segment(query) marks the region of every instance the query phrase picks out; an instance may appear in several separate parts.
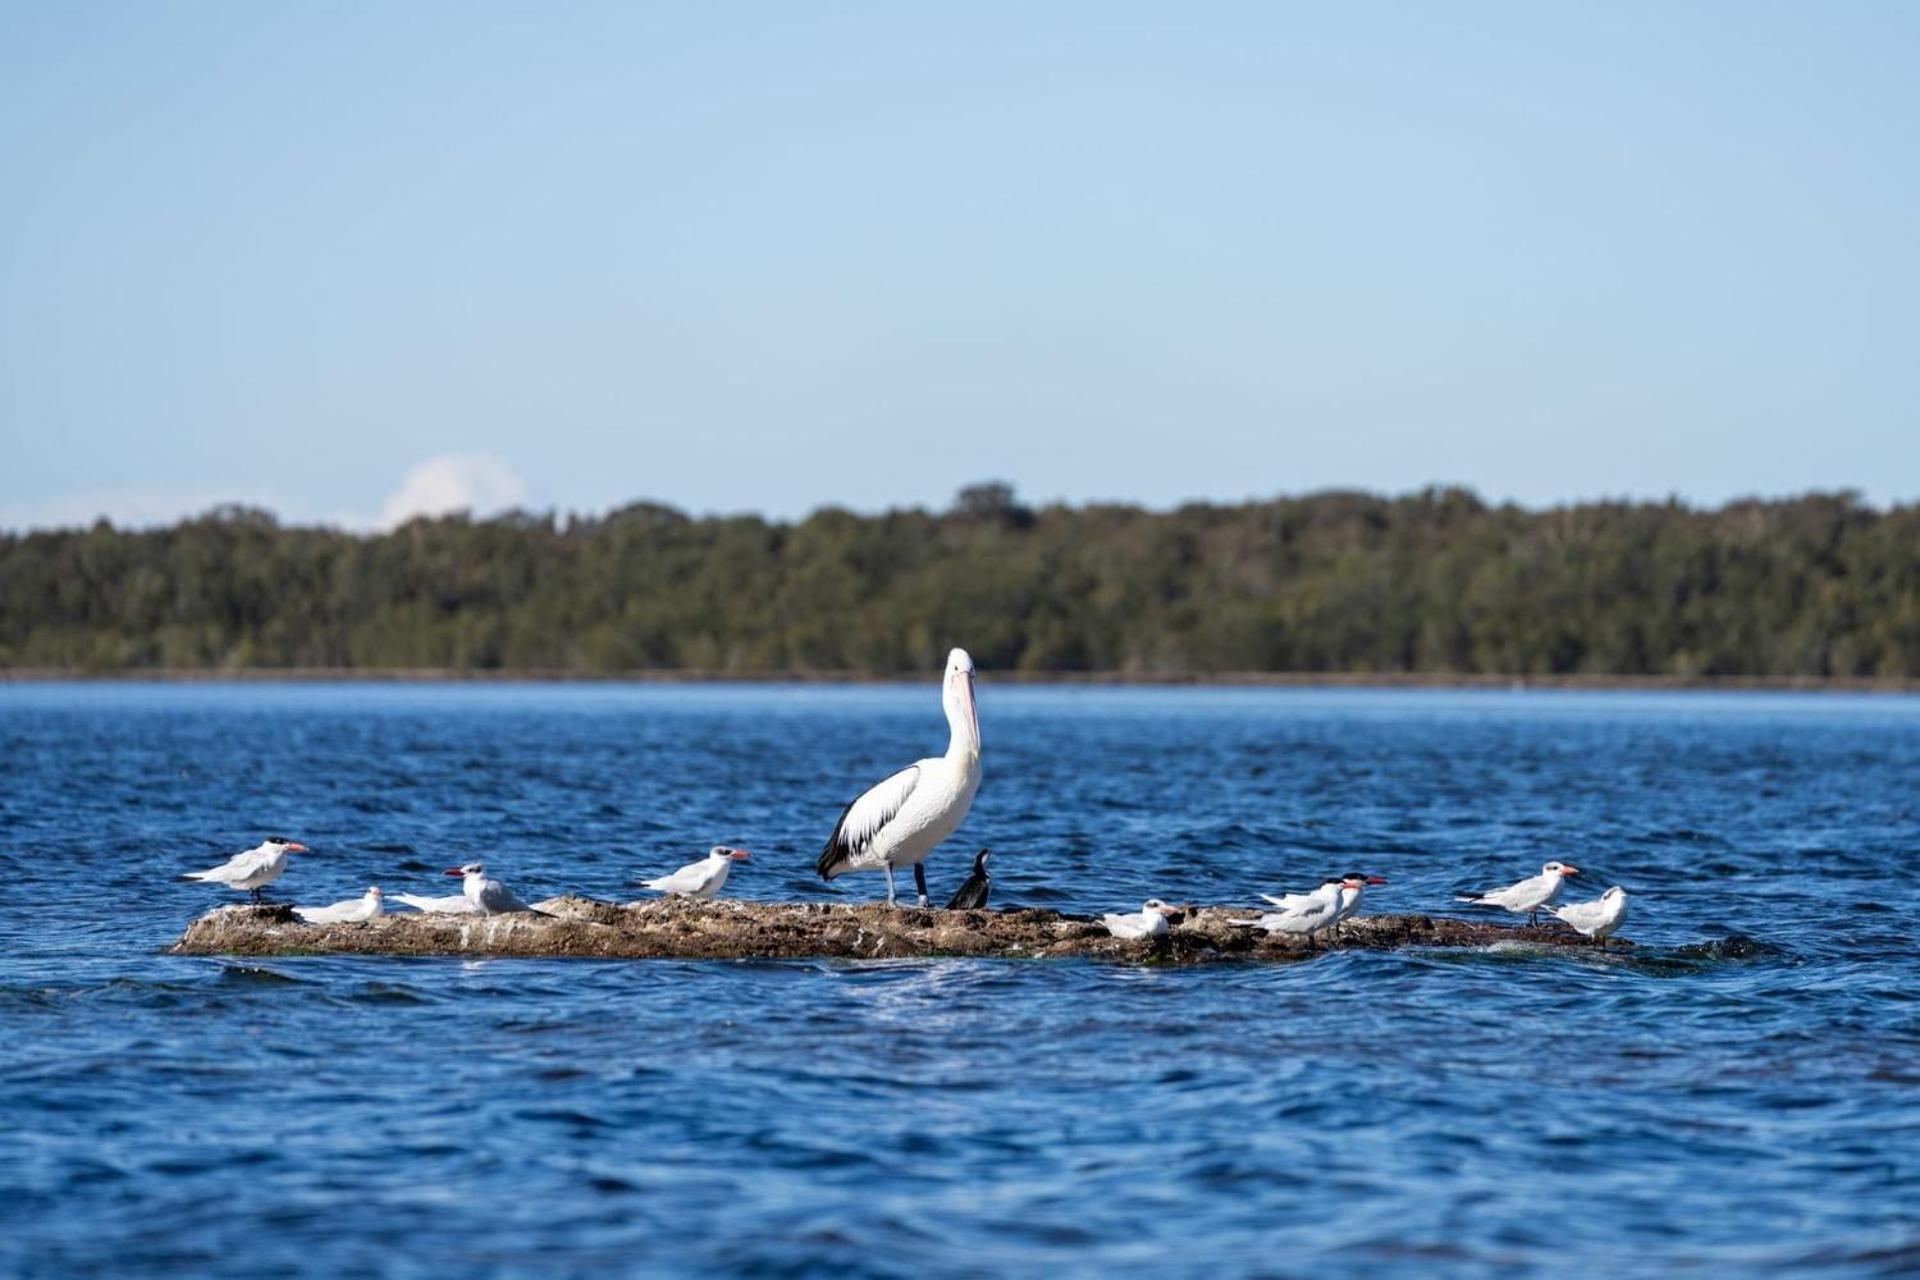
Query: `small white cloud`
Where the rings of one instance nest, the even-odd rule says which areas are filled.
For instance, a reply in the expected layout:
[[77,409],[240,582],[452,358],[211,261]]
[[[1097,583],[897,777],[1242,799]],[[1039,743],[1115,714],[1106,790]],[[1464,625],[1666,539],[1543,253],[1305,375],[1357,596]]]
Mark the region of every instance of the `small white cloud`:
[[524,501],[525,485],[505,460],[491,454],[445,454],[421,462],[408,472],[399,489],[384,501],[380,524],[388,529],[420,516],[439,516],[463,511],[483,515],[520,505]]

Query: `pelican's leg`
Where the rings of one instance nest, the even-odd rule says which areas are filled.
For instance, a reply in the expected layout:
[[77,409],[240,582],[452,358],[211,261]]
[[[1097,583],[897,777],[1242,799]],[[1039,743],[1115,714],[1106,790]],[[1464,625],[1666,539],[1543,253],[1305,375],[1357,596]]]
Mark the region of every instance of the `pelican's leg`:
[[918,897],[918,906],[923,909],[929,907],[929,898],[928,887],[923,863],[915,863],[914,868],[915,880]]
[[885,872],[887,884],[887,904],[891,906],[896,905],[894,871],[890,864],[885,864],[883,868]]

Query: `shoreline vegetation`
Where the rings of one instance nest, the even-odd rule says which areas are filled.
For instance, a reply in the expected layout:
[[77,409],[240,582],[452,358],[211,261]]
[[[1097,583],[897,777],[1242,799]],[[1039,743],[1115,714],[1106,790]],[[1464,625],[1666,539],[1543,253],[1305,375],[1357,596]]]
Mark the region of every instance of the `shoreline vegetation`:
[[1680,503],[1597,502],[1539,510],[1486,503],[1467,490],[1433,488],[1393,498],[1347,491],[1160,511],[1117,505],[1027,507],[1003,483],[966,487],[948,511],[893,510],[867,516],[832,507],[791,522],[746,515],[696,517],[649,502],[590,517],[528,512],[415,520],[383,534],[282,525],[267,511],[228,506],[163,529],[0,533],[0,677],[139,675],[152,677],[863,680],[924,677],[960,642],[995,679],[1100,683],[1915,689],[1920,683],[1920,506],[1870,507],[1849,491],[1697,508]]

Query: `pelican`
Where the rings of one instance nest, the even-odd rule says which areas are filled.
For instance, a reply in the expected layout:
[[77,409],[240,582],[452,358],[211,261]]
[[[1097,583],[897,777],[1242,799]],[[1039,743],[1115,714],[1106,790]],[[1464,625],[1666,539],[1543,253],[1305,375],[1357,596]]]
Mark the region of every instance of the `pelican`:
[[360,923],[377,919],[384,915],[382,890],[377,886],[370,886],[363,897],[340,902],[324,907],[293,907],[295,914],[305,922],[315,924]]
[[1616,885],[1606,890],[1599,899],[1550,908],[1553,914],[1585,936],[1599,939],[1604,947],[1609,937],[1626,921],[1628,910],[1628,897],[1624,890]]
[[253,848],[237,854],[221,865],[198,872],[186,873],[184,878],[203,882],[222,884],[235,889],[249,892],[254,903],[262,901],[261,889],[280,878],[284,872],[288,852],[307,852],[307,846],[279,836],[272,836]]
[[1539,911],[1552,905],[1561,893],[1565,878],[1579,874],[1577,868],[1557,861],[1549,861],[1544,865],[1540,874],[1501,889],[1477,896],[1462,896],[1458,900],[1472,905],[1495,906],[1514,914],[1528,914],[1530,924],[1537,923]]
[[726,882],[733,862],[749,860],[751,855],[747,850],[715,845],[702,860],[684,866],[669,875],[641,882],[643,886],[667,895],[709,900],[715,898]]
[[1101,922],[1113,937],[1129,940],[1166,937],[1170,929],[1168,914],[1175,910],[1159,899],[1148,899],[1138,913],[1102,915]]
[[929,905],[924,860],[938,844],[954,832],[966,816],[981,779],[981,740],[975,697],[973,660],[963,649],[954,648],[948,657],[943,683],[943,703],[950,727],[950,740],[946,755],[921,760],[879,782],[847,806],[817,862],[817,872],[828,881],[848,871],[882,869],[887,876],[887,904],[895,905],[894,869],[913,866],[919,906]]
[[447,869],[445,875],[463,877],[463,893],[475,913],[489,916],[510,913],[527,913],[543,916],[549,914],[540,911],[524,902],[499,880],[488,878],[484,863],[470,862],[458,868]]
[[988,867],[991,849],[983,848],[976,854],[972,873],[947,904],[947,909],[979,909],[986,907],[989,895],[991,879]]

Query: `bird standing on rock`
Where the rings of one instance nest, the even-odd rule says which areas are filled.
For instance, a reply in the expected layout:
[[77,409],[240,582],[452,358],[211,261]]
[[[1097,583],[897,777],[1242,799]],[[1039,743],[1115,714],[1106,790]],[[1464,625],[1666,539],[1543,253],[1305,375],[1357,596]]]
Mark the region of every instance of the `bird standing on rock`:
[[964,649],[954,648],[949,655],[943,679],[943,703],[950,727],[950,742],[945,756],[924,759],[882,780],[847,806],[817,861],[817,873],[829,881],[849,871],[881,869],[886,873],[888,905],[896,904],[894,873],[897,868],[913,866],[919,906],[929,905],[924,860],[965,818],[981,780],[981,738],[975,698],[973,661]]
[[541,916],[549,915],[524,902],[500,881],[487,876],[485,863],[471,862],[458,868],[448,869],[446,875],[463,877],[463,893],[476,913],[489,916],[501,914],[526,913]]
[[748,850],[716,845],[712,847],[706,858],[682,867],[669,875],[641,882],[643,886],[671,896],[708,900],[713,899],[724,886],[734,862],[749,860],[751,856]]
[[1258,928],[1267,934],[1304,937],[1311,947],[1320,932],[1334,924],[1339,917],[1342,894],[1348,888],[1350,877],[1326,880],[1314,892],[1279,896],[1261,894],[1262,898],[1278,909],[1253,919],[1229,920],[1234,927]]
[[1625,922],[1628,912],[1628,897],[1624,889],[1617,885],[1609,888],[1598,899],[1551,908],[1554,914],[1584,936],[1598,939],[1604,947],[1609,937]]
[[384,913],[383,892],[379,886],[370,886],[363,897],[340,902],[324,907],[293,907],[295,914],[306,923],[317,924],[362,923],[380,918]]
[[981,909],[987,905],[991,881],[988,869],[990,850],[983,847],[976,855],[971,874],[946,905],[948,910]]
[[1469,904],[1499,907],[1511,913],[1528,915],[1530,924],[1537,923],[1540,910],[1551,906],[1560,895],[1566,877],[1578,875],[1578,868],[1556,861],[1549,861],[1544,865],[1540,874],[1507,887],[1478,896],[1462,896],[1458,900]]
[[184,878],[203,882],[222,884],[237,890],[248,891],[254,903],[262,902],[262,889],[280,878],[284,872],[288,852],[306,852],[308,847],[281,836],[270,836],[258,846],[235,855],[223,864],[198,872],[187,873]]
[[1173,909],[1159,899],[1148,899],[1139,913],[1103,915],[1102,922],[1112,936],[1127,940],[1165,937],[1170,931],[1168,916]]
[[1384,885],[1389,882],[1382,877],[1365,873],[1350,873],[1343,878],[1333,923],[1336,927],[1356,914],[1361,904],[1366,887],[1372,885]]

